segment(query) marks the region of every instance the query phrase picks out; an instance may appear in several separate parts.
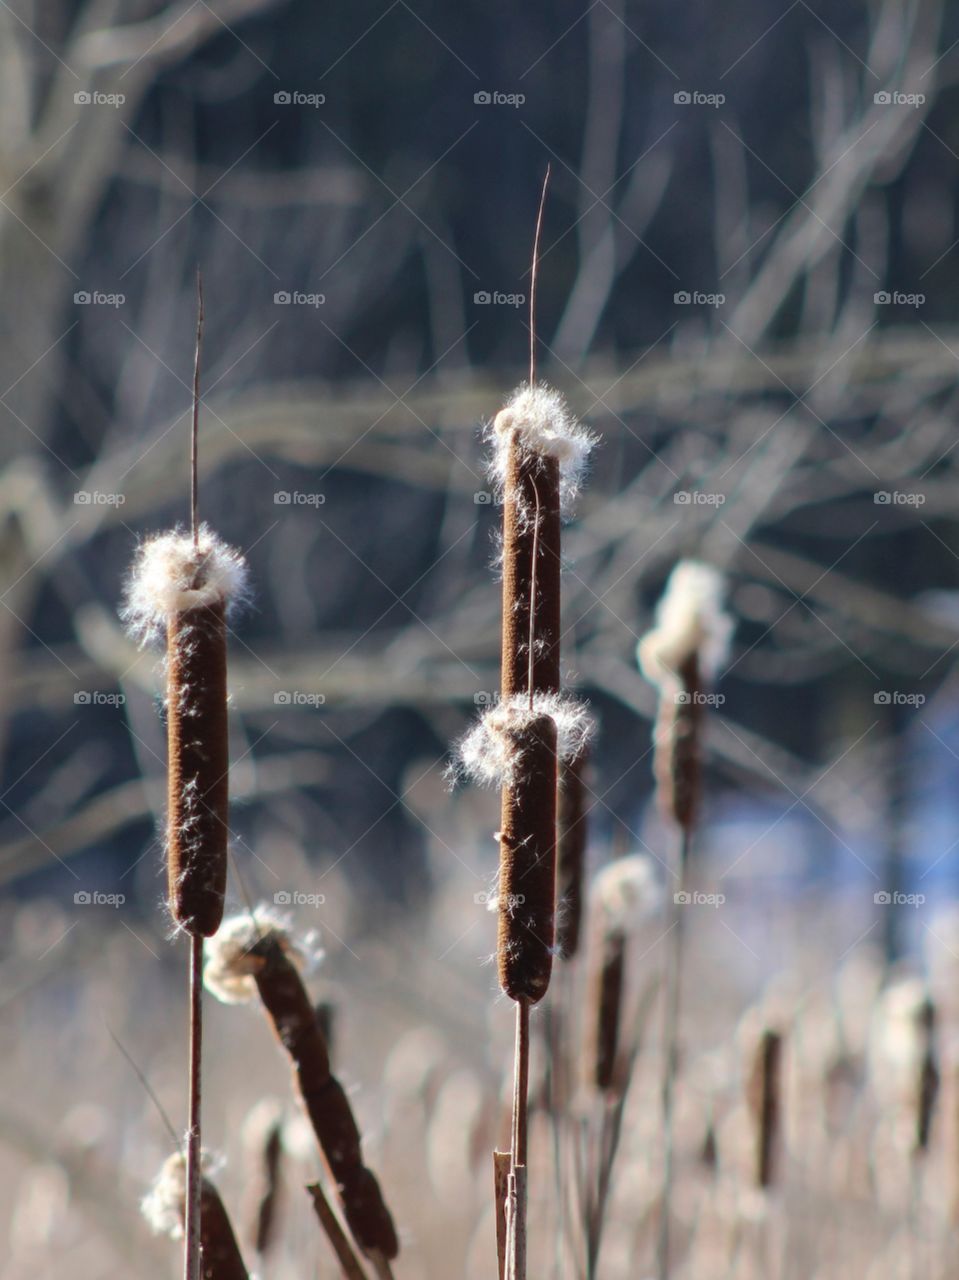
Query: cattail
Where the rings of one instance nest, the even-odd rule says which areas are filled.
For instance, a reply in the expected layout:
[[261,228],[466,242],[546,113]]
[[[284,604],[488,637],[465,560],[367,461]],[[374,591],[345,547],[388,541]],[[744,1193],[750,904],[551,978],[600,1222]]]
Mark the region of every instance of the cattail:
[[[201,1254],[200,1273],[202,1280],[249,1280],[230,1220],[214,1183],[204,1172],[201,1182],[201,1204],[200,1227]],[[155,1233],[168,1233],[175,1238],[183,1236],[186,1208],[186,1163],[182,1154],[176,1153],[167,1159],[149,1193],[142,1202],[142,1211]]]
[[275,1100],[265,1099],[254,1107],[245,1120],[243,1128],[243,1142],[249,1153],[249,1162],[251,1169],[248,1220],[248,1236],[258,1254],[263,1255],[269,1250],[275,1239],[282,1186],[281,1167],[284,1150],[282,1109]]
[[538,694],[530,701],[524,693],[489,708],[458,745],[458,770],[478,783],[502,787],[501,848],[498,896],[499,930],[497,954],[501,987],[512,999],[540,1000],[548,987],[554,949],[556,905],[555,868],[557,765],[569,766],[582,755],[593,726],[586,705],[568,696]]
[[583,752],[572,761],[566,762],[560,768],[559,808],[557,838],[557,894],[559,906],[557,918],[557,953],[566,960],[572,959],[578,951],[581,931],[586,853],[588,832],[585,776],[588,762],[587,754]]
[[781,1062],[782,1038],[779,1032],[766,1027],[762,1033],[756,1046],[747,1091],[748,1102],[756,1138],[754,1174],[756,1187],[766,1190],[773,1184],[775,1172],[775,1155],[780,1125],[781,1105]]
[[218,936],[208,944],[204,981],[212,993],[232,1004],[249,998],[256,990],[273,1026],[278,1039],[292,1060],[298,1089],[327,1165],[338,1190],[346,1221],[360,1249],[368,1256],[392,1259],[399,1253],[396,1232],[375,1176],[363,1165],[359,1131],[345,1091],[331,1071],[328,1049],[297,965],[298,951],[283,923],[261,909],[252,916],[236,917],[225,922]]
[[928,1149],[930,1140],[933,1114],[939,1089],[940,1077],[937,1061],[935,1034],[936,1022],[936,1009],[931,999],[927,998],[922,1003],[919,1017],[922,1048],[916,1092],[916,1123],[914,1147],[916,1154],[924,1154]]
[[683,561],[674,569],[657,610],[656,625],[640,642],[638,654],[643,674],[659,689],[659,705],[654,734],[654,770],[660,807],[686,834],[691,830],[695,817],[699,787],[699,738],[700,718],[706,685],[714,678],[726,655],[733,622],[722,608],[723,580],[714,568],[694,561]]
[[542,699],[558,700],[560,688],[561,589],[561,523],[564,506],[568,509],[593,440],[577,423],[559,393],[537,384],[535,305],[539,244],[549,172],[547,168],[536,225],[530,287],[530,368],[528,385],[520,387],[494,419],[489,435],[492,446],[491,472],[503,505],[503,565],[501,687],[502,706],[480,723],[461,748],[461,758],[473,772],[495,776],[502,789],[498,907],[498,974],[503,991],[515,1002],[516,1021],[510,1163],[503,1210],[510,1280],[526,1280],[526,1208],[530,1006],[544,997],[550,979],[555,932],[557,786],[562,730]]
[[571,507],[594,438],[576,422],[560,393],[543,386],[521,386],[494,420],[490,435],[493,446],[492,474],[503,501],[503,591],[501,692],[504,699],[520,693],[556,693],[560,686],[561,518]]
[[508,747],[515,760],[515,780],[503,789],[500,841],[498,971],[500,986],[511,999],[538,1002],[547,991],[551,970],[554,939],[557,742],[556,725],[550,716],[535,716],[507,730]]
[[593,887],[591,913],[591,974],[587,1010],[589,1026],[587,1069],[592,1085],[601,1092],[611,1094],[619,1091],[624,1082],[621,1044],[626,988],[628,939],[646,922],[661,913],[662,895],[651,861],[645,855],[633,855],[613,861],[599,873]]
[[699,732],[704,690],[724,660],[733,624],[722,608],[723,579],[716,569],[695,561],[683,561],[674,568],[656,613],[656,626],[639,641],[638,660],[645,677],[658,688],[659,698],[654,734],[654,770],[658,803],[663,813],[677,825],[680,835],[670,938],[670,958],[663,1009],[663,1064],[661,1086],[664,1145],[663,1191],[657,1250],[658,1280],[668,1280],[671,1268],[670,1249],[674,1159],[673,1098],[679,1058],[680,999],[684,958],[682,905],[692,837],[699,797]]
[[625,937],[621,931],[616,930],[605,936],[596,979],[594,1010],[596,1033],[596,1044],[594,1056],[594,1082],[597,1089],[606,1092],[614,1086],[618,1058],[621,1012],[624,985]]
[[139,550],[128,587],[125,616],[133,631],[145,640],[166,633],[168,769],[167,859],[169,906],[176,923],[193,936],[212,936],[222,919],[226,883],[228,828],[228,741],[226,667],[226,621],[229,610],[246,592],[246,569],[242,556],[202,525],[196,537],[174,531],[147,540]]

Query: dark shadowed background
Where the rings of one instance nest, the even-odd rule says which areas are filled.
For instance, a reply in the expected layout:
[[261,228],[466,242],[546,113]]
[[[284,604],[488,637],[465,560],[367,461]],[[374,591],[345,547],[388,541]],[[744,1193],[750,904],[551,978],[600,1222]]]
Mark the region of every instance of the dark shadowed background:
[[[567,545],[565,668],[602,720],[595,763],[597,849],[654,846],[648,749],[652,694],[635,670],[634,647],[676,559],[695,554],[728,571],[737,642],[708,739],[714,875],[772,875],[779,890],[856,882],[859,924],[914,936],[918,915],[877,910],[874,894],[950,879],[957,732],[954,670],[959,636],[955,499],[959,17],[942,4],[593,4],[275,3],[14,3],[0,8],[0,306],[2,877],[7,893],[61,898],[69,915],[75,892],[124,892],[129,921],[156,915],[164,752],[155,655],[136,653],[116,615],[136,538],[186,517],[195,267],[201,265],[207,293],[201,440],[201,515],[250,557],[255,601],[235,623],[232,661],[236,862],[255,895],[285,891],[270,863],[277,843],[295,844],[318,875],[335,865],[360,887],[358,903],[418,903],[433,874],[426,849],[451,800],[440,786],[418,795],[497,678],[498,590],[491,568],[496,520],[479,429],[526,371],[530,247],[541,182],[550,164],[539,293],[540,369],[603,439]],[[477,831],[482,877],[493,845]]]

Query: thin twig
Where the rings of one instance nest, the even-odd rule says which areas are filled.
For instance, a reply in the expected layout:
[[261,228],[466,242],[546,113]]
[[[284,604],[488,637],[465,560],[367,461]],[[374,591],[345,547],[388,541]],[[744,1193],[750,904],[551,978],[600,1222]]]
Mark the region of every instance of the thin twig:
[[526,1280],[526,1176],[528,1133],[528,1095],[530,1040],[530,1001],[521,998],[516,1001],[516,1031],[514,1069],[514,1085],[511,1130],[511,1156],[508,1222],[508,1280]]
[[535,231],[531,272],[530,299],[530,359],[529,384],[531,388],[535,385],[536,365],[536,334],[535,313],[539,258],[539,244],[546,196],[551,170],[548,162],[543,184]]
[[191,444],[191,525],[194,547],[198,550],[199,544],[198,498],[198,437],[199,389],[204,312],[202,275],[198,266],[196,276],[197,300],[197,318],[194,369]]
[[307,1190],[312,1198],[317,1217],[339,1261],[345,1280],[367,1280],[367,1277],[339,1221],[327,1200],[319,1183],[309,1184]]
[[658,1280],[668,1280],[670,1264],[670,1222],[674,1167],[674,1104],[675,1080],[679,1059],[678,1041],[683,953],[683,923],[682,896],[685,887],[690,845],[690,830],[688,826],[682,828],[677,886],[671,906],[670,953],[667,965],[664,1003],[662,1108],[664,1156],[661,1211],[658,1236],[657,1267]]

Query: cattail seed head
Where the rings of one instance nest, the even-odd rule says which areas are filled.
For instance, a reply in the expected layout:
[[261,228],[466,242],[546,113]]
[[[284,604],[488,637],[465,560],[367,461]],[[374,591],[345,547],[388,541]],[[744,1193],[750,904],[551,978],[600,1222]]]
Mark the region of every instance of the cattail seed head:
[[503,546],[501,694],[505,699],[530,689],[538,693],[558,692],[560,681],[561,535],[559,462],[555,459],[525,452],[514,433],[509,443],[503,513]]
[[529,699],[524,693],[505,699],[486,709],[457,746],[450,772],[452,776],[465,778],[479,785],[501,788],[512,784],[521,755],[516,752],[512,733],[535,718],[546,716],[553,720],[556,730],[556,749],[559,762],[570,765],[583,755],[594,728],[587,704],[569,695],[553,693],[534,695],[531,708]]
[[659,704],[654,733],[654,771],[660,808],[684,830],[689,831],[693,825],[699,792],[699,739],[701,712],[705,688],[718,672],[728,649],[733,623],[722,607],[723,577],[712,567],[693,561],[684,561],[675,567],[656,612],[656,626],[639,641],[638,657],[644,676],[659,689]]
[[780,1032],[765,1028],[755,1048],[751,1072],[747,1088],[747,1098],[756,1136],[755,1183],[760,1189],[767,1189],[773,1184],[775,1172],[775,1156],[781,1117],[781,1061],[782,1039]]
[[[297,1086],[309,1119],[340,1196],[345,1218],[358,1245],[369,1257],[378,1253],[391,1260],[400,1249],[394,1225],[374,1175],[363,1165],[360,1134],[347,1095],[331,1070],[329,1054],[316,1013],[300,974],[289,932],[265,912],[253,917],[240,917],[226,922],[217,937],[207,944],[208,962],[203,980],[215,993],[233,1002],[246,997],[251,980],[269,1017],[277,1037],[293,1064]],[[269,922],[264,928],[257,919]]]
[[[212,1163],[204,1152],[201,1186],[201,1258],[200,1273],[202,1280],[249,1280],[230,1220],[216,1187],[206,1173]],[[186,1179],[186,1162],[182,1153],[175,1153],[165,1161],[150,1191],[141,1203],[142,1212],[155,1233],[168,1234],[175,1238],[182,1238],[185,1221]]]
[[508,488],[509,457],[511,442],[514,438],[523,454],[554,459],[559,467],[559,494],[564,515],[570,516],[590,454],[596,443],[596,437],[578,423],[561,393],[541,384],[533,386],[522,385],[515,391],[506,405],[495,417],[488,435],[493,448],[491,474],[501,492]]
[[569,512],[594,438],[577,424],[561,394],[543,386],[521,386],[495,418],[488,434],[492,447],[491,476],[503,503],[503,634],[501,688],[504,699],[522,691],[556,692],[560,683],[561,520]]
[[624,974],[626,947],[626,938],[621,929],[616,929],[604,933],[590,1000],[590,1011],[593,1022],[594,1042],[592,1057],[593,1084],[602,1092],[610,1091],[616,1082],[619,1051],[621,1018],[624,989]]
[[284,1125],[283,1109],[275,1099],[266,1098],[257,1103],[244,1120],[242,1136],[250,1171],[249,1180],[248,1210],[245,1217],[249,1239],[258,1254],[265,1254],[277,1238],[278,1211],[282,1194],[282,1166],[284,1151],[283,1131]]
[[650,859],[641,854],[614,860],[597,875],[592,891],[590,926],[590,976],[588,1000],[587,1070],[590,1083],[602,1092],[614,1095],[624,1084],[620,1049],[626,981],[629,940],[644,923],[661,913],[662,894]]
[[205,943],[204,985],[217,999],[226,1004],[248,1003],[257,993],[256,974],[264,969],[265,961],[262,944],[269,942],[283,951],[299,969],[310,960],[315,964],[322,956],[322,950],[295,940],[287,919],[265,907],[259,905],[252,913],[231,917],[224,922],[216,936]]
[[174,531],[146,541],[139,550],[128,585],[124,615],[133,633],[145,641],[165,629],[166,643],[168,757],[167,865],[169,907],[177,924],[192,935],[212,936],[222,919],[226,885],[228,834],[228,747],[226,633],[226,612],[245,591],[246,571],[241,555],[221,542],[204,526],[199,530],[196,544],[191,536]]
[[548,715],[533,716],[506,730],[511,766],[511,780],[503,789],[500,840],[498,967],[500,985],[510,998],[535,1003],[545,994],[551,973],[555,923],[555,848],[557,772],[557,735],[555,722]]
[[557,851],[557,952],[563,959],[572,959],[579,947],[583,906],[585,867],[588,833],[586,772],[588,757],[585,749],[571,761],[561,759],[558,808]]

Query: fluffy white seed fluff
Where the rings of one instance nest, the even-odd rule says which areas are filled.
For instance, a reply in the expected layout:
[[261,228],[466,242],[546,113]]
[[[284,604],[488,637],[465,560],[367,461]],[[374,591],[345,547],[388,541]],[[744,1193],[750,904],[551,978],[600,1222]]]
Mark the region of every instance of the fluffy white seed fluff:
[[295,964],[302,968],[309,959],[319,960],[321,953],[314,947],[296,941],[286,918],[260,905],[252,914],[245,913],[224,920],[216,935],[205,941],[203,982],[206,988],[224,1004],[246,1003],[256,995],[255,975],[264,965],[263,957],[252,952],[255,944],[268,938],[276,942]]
[[[182,1153],[176,1152],[164,1162],[148,1193],[141,1201],[141,1212],[155,1235],[167,1235],[175,1239],[182,1237],[186,1190],[186,1160]],[[215,1172],[222,1164],[222,1159],[203,1149],[200,1161],[202,1175],[207,1176]]]
[[196,607],[222,603],[229,608],[245,599],[248,588],[247,566],[242,554],[222,541],[204,523],[199,530],[198,547],[194,547],[192,534],[175,529],[149,538],[139,546],[128,581],[122,616],[130,630],[141,642],[152,640],[162,631],[170,615]]
[[886,988],[876,1002],[869,1039],[869,1066],[873,1088],[879,1097],[887,1101],[909,1095],[915,1084],[927,1034],[923,1024],[929,1000],[928,988],[922,979],[912,976],[903,978]]
[[590,453],[597,441],[594,435],[578,423],[561,393],[543,385],[522,385],[515,391],[506,405],[496,416],[488,433],[493,452],[490,465],[490,474],[500,493],[505,483],[511,437],[516,433],[523,448],[540,456],[556,458],[559,462],[561,507],[564,515],[570,515]]
[[636,854],[615,859],[600,871],[593,882],[592,901],[599,920],[607,930],[628,932],[661,913],[664,899],[663,890],[652,860],[644,854]]
[[520,693],[488,708],[458,744],[452,770],[454,777],[467,779],[481,786],[500,787],[512,785],[521,764],[510,736],[513,731],[521,730],[537,718],[546,715],[554,721],[557,731],[557,754],[560,761],[568,763],[581,756],[594,727],[587,704],[569,695],[559,694],[535,694],[531,709],[528,695]]
[[674,568],[657,608],[655,627],[641,639],[637,652],[641,670],[648,680],[664,691],[672,689],[676,682],[678,668],[695,653],[698,657],[700,672],[706,680],[714,679],[727,657],[735,622],[723,608],[725,585],[723,575],[713,567],[699,561],[685,560]]

